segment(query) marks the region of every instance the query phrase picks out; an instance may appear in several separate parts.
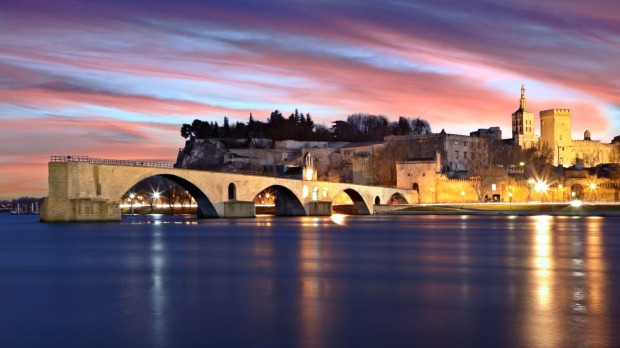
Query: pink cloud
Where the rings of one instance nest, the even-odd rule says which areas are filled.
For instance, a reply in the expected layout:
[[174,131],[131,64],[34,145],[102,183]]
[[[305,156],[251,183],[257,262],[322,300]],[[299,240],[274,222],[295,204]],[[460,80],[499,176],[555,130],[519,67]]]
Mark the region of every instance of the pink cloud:
[[3,121],[3,126],[0,132],[5,145],[0,151],[0,196],[6,198],[21,195],[45,196],[47,192],[47,163],[52,155],[84,155],[97,158],[107,158],[175,163],[178,148],[184,143],[178,132],[180,127],[166,125],[130,122],[102,119],[85,119],[53,118],[43,119],[21,118],[9,122]]
[[[619,85],[617,5],[613,0],[593,3],[561,2],[542,3],[529,1],[498,3],[473,0],[466,7],[458,1],[424,2],[309,3],[264,1],[251,6],[234,2],[196,2],[154,3],[146,7],[111,2],[79,3],[62,0],[46,2],[24,0],[0,5],[0,140],[1,192],[19,187],[26,191],[40,186],[49,155],[69,154],[128,159],[168,159],[173,162],[182,140],[178,134],[179,126],[196,118],[220,122],[223,116],[246,121],[250,112],[263,121],[276,108],[286,114],[296,107],[312,114],[316,122],[330,122],[356,112],[383,114],[394,120],[400,115],[429,119],[434,131],[466,134],[478,128],[499,125],[510,137],[510,114],[518,107],[518,89],[508,93],[487,82],[526,80],[574,91],[579,99],[530,97],[528,106],[533,112],[556,107],[573,109],[573,136],[579,138],[587,126],[595,138],[608,141],[616,130],[610,129],[614,120],[603,111],[620,105]],[[42,173],[23,175],[31,184],[17,182],[19,168]],[[127,122],[118,119],[139,119],[162,123]],[[103,107],[108,113],[93,112]]]

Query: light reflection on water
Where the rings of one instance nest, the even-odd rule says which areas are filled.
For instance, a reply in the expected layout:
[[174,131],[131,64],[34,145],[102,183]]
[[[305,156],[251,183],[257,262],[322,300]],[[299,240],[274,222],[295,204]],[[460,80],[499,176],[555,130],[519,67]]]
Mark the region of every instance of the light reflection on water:
[[152,322],[153,326],[152,331],[152,340],[153,346],[167,346],[167,323],[165,315],[166,308],[168,305],[165,285],[166,267],[166,253],[165,244],[163,240],[163,236],[164,232],[160,224],[156,224],[152,232],[153,237],[151,247],[151,263],[152,273],[151,277],[152,285],[151,291],[152,311]]
[[427,216],[382,217],[333,216],[317,217],[196,220],[190,217],[140,216],[124,217],[121,224],[43,224],[0,216],[1,227],[0,296],[0,324],[5,330],[3,346],[38,346],[37,337],[51,337],[64,346],[148,346],[297,346],[301,347],[380,346],[452,346],[553,347],[618,345],[615,328],[620,327],[620,274],[610,266],[620,264],[620,220],[611,218],[537,216],[533,217]]

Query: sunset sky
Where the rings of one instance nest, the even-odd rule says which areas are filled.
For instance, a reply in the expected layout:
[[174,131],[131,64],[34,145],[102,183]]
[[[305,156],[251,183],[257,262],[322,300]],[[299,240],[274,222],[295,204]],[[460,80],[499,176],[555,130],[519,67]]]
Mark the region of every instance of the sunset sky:
[[51,155],[85,155],[93,157],[174,162],[185,140],[179,136],[180,125],[197,119],[222,122],[224,116],[246,123],[250,113],[262,121],[276,108],[286,116],[297,108],[325,125],[354,113],[382,114],[395,121],[400,116],[427,118],[434,132],[466,134],[477,129],[500,125],[506,139],[510,137],[510,116],[518,107],[521,84],[525,85],[529,110],[535,113],[550,108],[572,108],[574,139],[582,139],[587,128],[595,139],[608,142],[620,132],[620,3],[616,0],[587,1],[401,0],[349,1],[298,0],[188,1],[67,1],[13,0],[0,3],[0,199],[47,195],[47,163]]

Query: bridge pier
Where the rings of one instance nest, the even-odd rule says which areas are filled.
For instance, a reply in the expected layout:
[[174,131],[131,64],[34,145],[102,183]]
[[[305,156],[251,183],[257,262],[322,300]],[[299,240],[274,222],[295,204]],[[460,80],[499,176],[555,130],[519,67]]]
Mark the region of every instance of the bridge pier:
[[100,221],[120,221],[121,214],[118,202],[112,201],[83,198],[59,200],[47,197],[41,207],[40,216],[41,221],[48,222],[77,222]]
[[223,217],[230,217],[234,218],[243,217],[255,217],[255,206],[254,202],[248,201],[244,201],[230,200],[223,203],[224,207],[224,212]]
[[40,216],[41,221],[49,222],[114,221],[120,221],[120,210],[118,201],[97,197],[97,186],[92,179],[94,171],[87,163],[75,162],[49,162],[49,194],[41,207]]
[[332,216],[332,206],[331,208],[332,202],[330,201],[311,201],[304,204],[304,207],[306,211],[308,216]]

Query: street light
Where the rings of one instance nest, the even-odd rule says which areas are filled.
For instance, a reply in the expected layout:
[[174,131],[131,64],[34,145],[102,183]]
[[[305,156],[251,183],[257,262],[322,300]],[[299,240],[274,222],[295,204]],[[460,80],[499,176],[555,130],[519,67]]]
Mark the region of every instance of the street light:
[[536,191],[541,192],[545,192],[547,189],[547,183],[543,181],[539,180],[540,181],[537,181],[534,187]]
[[539,193],[541,203],[543,200],[542,198],[544,193],[546,193],[548,186],[546,182],[539,180],[535,183],[534,189]]
[[531,201],[531,193],[533,186],[533,185],[535,182],[536,181],[532,178],[531,178],[527,181],[529,185],[528,196],[528,201]]
[[154,202],[154,206],[157,207],[157,201],[160,197],[160,192],[156,191],[154,193],[153,191],[152,198]]
[[[591,193],[591,195],[593,190],[595,194],[596,195],[596,190],[597,186],[596,183],[592,182],[590,182],[589,187]],[[594,197],[597,198],[596,196]]]

